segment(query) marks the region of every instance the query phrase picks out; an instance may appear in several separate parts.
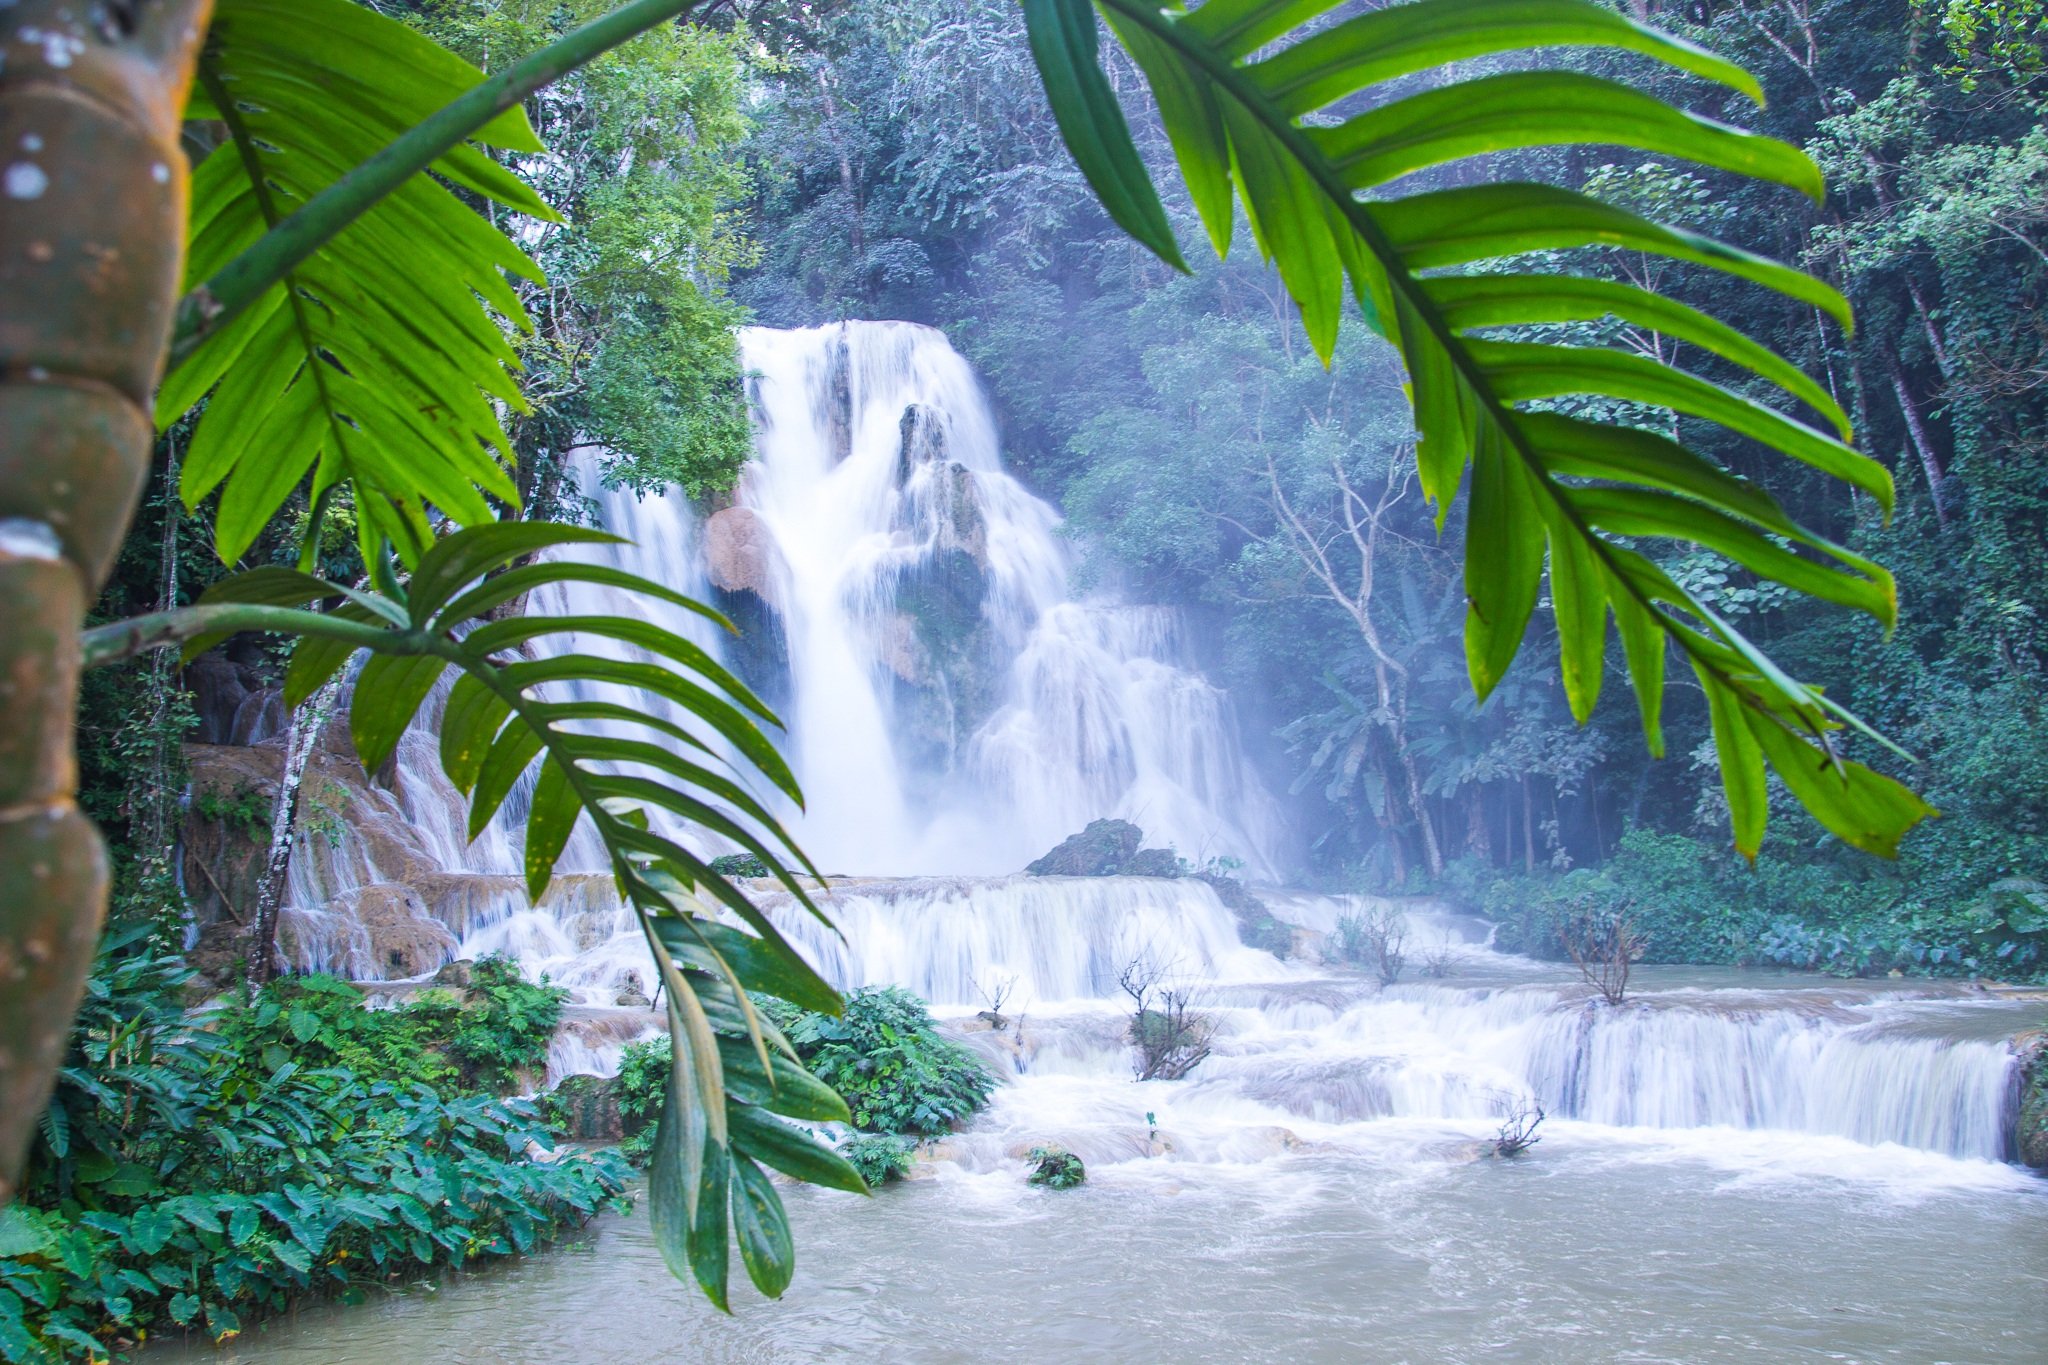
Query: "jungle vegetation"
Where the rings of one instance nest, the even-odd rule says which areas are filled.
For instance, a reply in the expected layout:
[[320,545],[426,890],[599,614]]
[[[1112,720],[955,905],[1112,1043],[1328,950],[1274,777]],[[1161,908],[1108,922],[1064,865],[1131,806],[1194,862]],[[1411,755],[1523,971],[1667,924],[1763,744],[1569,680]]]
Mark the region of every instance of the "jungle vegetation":
[[[564,466],[579,441],[607,447],[606,480],[718,490],[745,450],[731,322],[904,314],[945,323],[991,375],[1027,468],[1093,540],[1097,571],[1214,615],[1226,678],[1264,683],[1329,875],[1407,883],[1603,859],[1627,829],[1676,828],[1713,858],[1836,859],[1895,852],[1936,800],[1996,811],[1914,836],[1893,879],[2009,876],[2033,846],[2019,792],[2032,643],[2032,484],[2010,453],[2038,440],[2038,50],[2030,11],[1613,10],[1589,0],[1425,0],[1376,12],[1301,0],[1212,0],[1191,13],[1122,0],[748,10],[686,1],[17,0],[0,70],[0,122],[40,130],[6,174],[0,279],[0,641],[12,703],[0,750],[0,928],[16,975],[0,1003],[0,1193],[9,1199],[73,1031],[114,877],[92,815],[114,824],[123,919],[175,922],[165,858],[181,711],[174,662],[251,632],[277,639],[293,722],[344,710],[355,753],[375,770],[444,678],[440,757],[480,829],[531,774],[525,873],[538,896],[578,821],[594,826],[659,964],[675,1045],[652,1154],[650,1201],[663,1254],[723,1307],[732,1251],[766,1294],[788,1285],[793,1245],[766,1168],[857,1191],[847,1160],[780,1121],[848,1118],[755,993],[832,1018],[843,1007],[732,880],[676,837],[691,825],[734,842],[806,906],[808,865],[761,796],[800,799],[760,700],[699,647],[635,619],[522,617],[523,594],[565,580],[677,595],[573,557],[594,539]],[[637,646],[646,663],[526,648],[568,629]],[[277,970],[260,914],[246,988],[259,999]],[[660,694],[688,724],[600,698],[609,686]],[[1924,607],[1899,630],[1893,562]],[[1923,772],[1881,737],[1887,729],[1934,754]],[[1194,269],[1182,246],[1205,236],[1224,262]],[[736,777],[700,756],[707,736],[733,754]]]

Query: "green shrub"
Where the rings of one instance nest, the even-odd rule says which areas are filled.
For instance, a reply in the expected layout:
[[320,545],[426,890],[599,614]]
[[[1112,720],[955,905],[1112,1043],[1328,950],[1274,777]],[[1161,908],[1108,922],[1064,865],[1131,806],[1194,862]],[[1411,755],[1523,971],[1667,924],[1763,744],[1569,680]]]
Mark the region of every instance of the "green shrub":
[[619,1150],[636,1165],[644,1165],[652,1151],[656,1121],[662,1107],[672,1059],[672,1045],[666,1036],[628,1044],[622,1052],[617,1101],[625,1134]]
[[713,873],[730,878],[767,877],[773,875],[770,868],[758,857],[750,854],[730,854],[715,858],[707,865]]
[[872,1189],[897,1181],[907,1176],[911,1168],[911,1143],[903,1137],[888,1134],[858,1133],[849,1136],[839,1146],[839,1152]]
[[249,1006],[190,1016],[180,1006],[188,972],[174,959],[134,950],[142,935],[117,936],[95,968],[51,1109],[40,1134],[18,1202],[0,1223],[0,1355],[10,1359],[106,1359],[112,1346],[173,1324],[221,1336],[316,1293],[355,1297],[369,1284],[478,1258],[524,1252],[619,1196],[626,1168],[610,1154],[552,1164],[525,1160],[529,1144],[549,1139],[529,1105],[482,1098],[445,1098],[431,1087],[365,1080],[343,1067],[276,1058],[278,1031],[307,1030],[306,1050],[336,1052],[373,1046],[356,1037],[321,1037],[339,993],[316,983]]
[[1084,1183],[1086,1176],[1084,1164],[1078,1156],[1058,1146],[1036,1146],[1029,1153],[1032,1168],[1027,1178],[1030,1184],[1043,1186],[1056,1190],[1070,1189]]
[[2005,878],[1970,894],[1931,897],[1914,889],[1918,880],[1870,859],[1850,856],[1834,862],[1792,844],[1788,832],[1771,835],[1755,864],[1704,840],[1637,829],[1623,835],[1615,856],[1599,869],[1578,869],[1561,876],[1463,875],[1456,898],[1497,921],[1496,947],[1540,957],[1563,957],[1557,927],[1576,910],[1630,905],[1630,919],[1647,938],[1645,962],[1779,965],[1855,977],[1899,970],[1915,974],[2038,977],[2048,966],[2048,888],[2022,878]]
[[950,1130],[986,1103],[995,1081],[967,1050],[939,1036],[923,1000],[901,987],[860,988],[849,995],[841,1018],[801,1011],[785,1005],[771,1013],[812,1073],[844,1097],[857,1128],[883,1133],[933,1136]]
[[339,1067],[363,1076],[395,1076],[462,1093],[506,1094],[542,1068],[568,992],[548,984],[527,982],[511,959],[490,956],[475,963],[467,990],[431,989],[392,1009],[367,1009],[365,993],[348,982],[324,974],[281,978],[266,986],[252,1009],[229,1011],[215,1025],[222,1036],[259,1054],[272,1069],[290,1060],[306,1067]]

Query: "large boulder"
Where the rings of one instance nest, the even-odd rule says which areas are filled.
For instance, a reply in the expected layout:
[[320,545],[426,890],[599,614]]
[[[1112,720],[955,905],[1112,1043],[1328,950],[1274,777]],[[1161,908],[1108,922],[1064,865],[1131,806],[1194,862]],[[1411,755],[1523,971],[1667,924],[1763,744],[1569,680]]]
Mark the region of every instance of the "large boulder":
[[445,924],[434,918],[418,893],[406,884],[377,883],[346,891],[329,902],[326,913],[359,926],[374,972],[362,972],[363,976],[377,975],[387,979],[419,977],[435,971],[454,958],[458,940]]
[[1172,849],[1151,848],[1138,850],[1119,870],[1119,875],[1135,877],[1176,878],[1182,875],[1181,860]]
[[781,554],[767,525],[753,508],[732,505],[712,514],[704,524],[704,552],[708,574],[713,585],[725,592],[752,592],[772,607],[776,602],[782,563]]
[[2020,1059],[2021,1102],[2018,1109],[2014,1137],[2014,1154],[2020,1162],[2037,1170],[2048,1171],[2048,1030],[2034,1030],[2020,1035],[2013,1040]]
[[1036,876],[1116,876],[1138,850],[1143,838],[1143,831],[1129,821],[1099,818],[1026,867],[1026,873]]
[[619,1107],[620,1080],[616,1077],[600,1077],[586,1074],[567,1077],[550,1093],[548,1103],[565,1137],[576,1141],[614,1143],[626,1137],[626,1124]]

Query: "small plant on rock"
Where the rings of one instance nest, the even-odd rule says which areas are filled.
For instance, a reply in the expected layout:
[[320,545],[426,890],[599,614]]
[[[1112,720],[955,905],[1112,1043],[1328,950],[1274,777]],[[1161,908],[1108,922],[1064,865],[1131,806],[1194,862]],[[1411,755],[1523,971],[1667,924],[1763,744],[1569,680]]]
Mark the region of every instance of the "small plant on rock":
[[1046,1145],[1032,1148],[1028,1158],[1033,1166],[1027,1178],[1028,1183],[1056,1190],[1070,1189],[1084,1182],[1086,1178],[1085,1166],[1080,1157],[1058,1146]]
[[1594,987],[1611,1007],[1620,1005],[1625,998],[1632,966],[1644,956],[1650,938],[1635,925],[1628,901],[1610,909],[1599,909],[1583,901],[1558,924],[1558,936],[1566,952],[1588,984]]
[[1340,916],[1331,936],[1328,954],[1336,961],[1373,970],[1382,986],[1393,985],[1399,978],[1406,964],[1407,919],[1395,906],[1382,905],[1361,913]]
[[1541,1140],[1535,1133],[1547,1116],[1540,1104],[1528,1096],[1517,1096],[1506,1099],[1502,1121],[1491,1144],[1493,1156],[1503,1158],[1517,1156],[1535,1145]]

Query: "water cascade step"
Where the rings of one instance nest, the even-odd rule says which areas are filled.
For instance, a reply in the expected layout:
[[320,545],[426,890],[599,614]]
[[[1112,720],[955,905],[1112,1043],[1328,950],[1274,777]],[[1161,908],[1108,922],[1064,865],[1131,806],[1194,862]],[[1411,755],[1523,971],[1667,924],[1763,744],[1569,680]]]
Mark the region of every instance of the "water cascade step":
[[[603,551],[622,566],[717,602],[744,630],[735,641],[678,612],[661,620],[722,653],[790,721],[786,749],[810,799],[794,828],[834,884],[823,900],[845,935],[829,934],[762,882],[762,900],[823,972],[840,985],[901,984],[924,996],[1010,1080],[987,1117],[944,1147],[963,1170],[994,1170],[1032,1141],[1055,1141],[1097,1167],[1145,1157],[1231,1163],[1358,1143],[1406,1124],[1471,1139],[1518,1105],[1539,1104],[1555,1124],[1654,1134],[1791,1133],[1989,1163],[2009,1158],[2015,1063],[2005,1039],[2039,1011],[1954,987],[1644,970],[1622,1005],[1601,1003],[1565,969],[1491,951],[1483,925],[1420,902],[1402,905],[1414,963],[1393,986],[1315,960],[1315,940],[1370,904],[1360,899],[1261,890],[1276,916],[1301,928],[1301,954],[1286,960],[1248,946],[1216,890],[1194,877],[1024,877],[1018,869],[1095,818],[1126,817],[1192,862],[1227,854],[1270,881],[1287,859],[1275,807],[1240,753],[1233,702],[1196,669],[1176,612],[1072,591],[1074,557],[1055,512],[1003,469],[995,420],[968,363],[935,330],[902,323],[744,333],[758,451],[731,498],[714,507],[599,488],[594,463],[580,469],[608,527],[632,543]],[[422,725],[401,746],[393,789],[362,792],[355,827],[303,842],[292,869],[288,940],[300,966],[371,979],[418,973],[424,951],[460,958],[505,952],[575,992],[572,1026],[557,1043],[550,1073],[610,1070],[623,1044],[660,1026],[641,1001],[651,964],[586,832],[571,844],[564,877],[534,906],[517,878],[522,796],[472,844]],[[1213,1055],[1181,1083],[1133,1083],[1120,971],[1141,958],[1189,989],[1217,1025]],[[535,595],[530,611],[614,612],[627,605],[582,586]],[[975,1018],[1000,988],[1011,996],[1001,1030]],[[1446,977],[1423,976],[1418,950],[1431,944]]]

